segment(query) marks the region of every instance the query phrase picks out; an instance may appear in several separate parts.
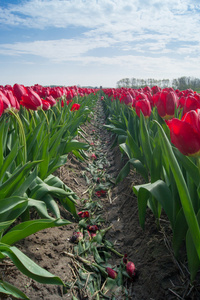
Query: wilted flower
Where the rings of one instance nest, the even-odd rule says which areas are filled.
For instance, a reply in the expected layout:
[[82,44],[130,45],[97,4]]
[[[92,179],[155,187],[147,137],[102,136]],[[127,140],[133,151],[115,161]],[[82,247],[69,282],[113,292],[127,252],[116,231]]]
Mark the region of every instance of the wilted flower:
[[91,159],[92,157],[95,161],[97,159],[96,155],[94,153],[91,155]]
[[115,279],[117,276],[117,272],[112,269],[108,267],[106,268],[106,272],[107,272],[109,277],[113,279]]
[[123,261],[124,264],[126,265],[128,261],[127,256],[127,254],[124,254]]
[[79,217],[82,218],[88,218],[89,216],[89,212],[87,211],[80,211],[78,214]]
[[135,276],[136,276],[137,270],[136,272],[136,268],[133,262],[129,261],[128,263],[127,261],[126,267],[126,271],[128,275],[132,278]]
[[90,239],[94,238],[96,235],[96,233],[94,232],[87,231]]
[[103,190],[98,190],[100,191],[96,191],[95,194],[97,197],[107,196],[106,195],[107,191]]
[[98,231],[99,229],[97,225],[88,225],[87,228],[88,231],[91,232],[96,233],[97,229]]
[[71,238],[70,237],[70,242],[74,243],[78,243],[79,241],[83,239],[83,235],[82,232],[73,232],[73,234]]

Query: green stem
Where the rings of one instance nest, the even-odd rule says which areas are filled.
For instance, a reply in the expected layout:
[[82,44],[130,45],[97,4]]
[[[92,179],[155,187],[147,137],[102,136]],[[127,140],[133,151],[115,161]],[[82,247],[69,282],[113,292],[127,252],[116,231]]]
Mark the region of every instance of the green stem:
[[10,112],[16,119],[18,123],[19,127],[19,133],[22,145],[23,145],[24,151],[24,161],[23,163],[25,164],[27,160],[27,151],[26,142],[26,138],[22,122],[19,116],[20,115],[18,115],[11,110]]

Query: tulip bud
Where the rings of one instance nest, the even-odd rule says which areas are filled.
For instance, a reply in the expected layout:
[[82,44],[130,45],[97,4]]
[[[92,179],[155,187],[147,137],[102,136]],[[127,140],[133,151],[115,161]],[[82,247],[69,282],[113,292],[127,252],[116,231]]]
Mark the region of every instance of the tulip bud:
[[117,276],[117,272],[112,269],[108,267],[106,269],[107,274],[108,272],[108,277],[109,277],[113,279],[115,279]]

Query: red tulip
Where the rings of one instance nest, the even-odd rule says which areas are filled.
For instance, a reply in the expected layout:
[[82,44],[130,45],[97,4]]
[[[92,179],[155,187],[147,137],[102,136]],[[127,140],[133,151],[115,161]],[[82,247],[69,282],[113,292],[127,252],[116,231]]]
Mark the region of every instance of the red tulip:
[[49,102],[43,99],[41,99],[42,101],[42,109],[46,111],[47,110],[49,110],[51,106]]
[[57,101],[52,97],[54,96],[50,95],[46,97],[45,100],[46,101],[48,101],[51,107],[52,107],[57,104]]
[[33,91],[33,89],[29,87],[28,89],[27,87],[27,94],[23,95],[22,96],[22,101],[21,99],[20,104],[24,106],[28,109],[34,110],[38,110],[42,109],[42,101],[40,97],[37,93]]
[[136,268],[133,262],[129,261],[126,265],[126,271],[128,275],[132,278],[136,275]]
[[113,279],[115,279],[117,276],[117,272],[112,269],[108,267],[106,268],[106,272],[107,272],[109,277]]
[[200,99],[199,101],[198,96],[194,96],[190,95],[186,97],[182,96],[179,101],[179,106],[182,107],[183,107],[183,115],[188,112],[192,110],[196,110],[196,109],[200,108]]
[[123,93],[120,98],[120,100],[119,98],[120,102],[124,102],[127,106],[128,105],[132,106],[133,101],[133,97],[129,94],[131,93],[125,92],[127,93]]
[[200,156],[200,109],[196,109],[198,110],[193,111],[195,110],[190,111],[183,116],[181,120],[175,118],[167,122],[167,124],[169,127],[170,131],[170,135],[172,143],[179,149],[179,151],[185,155],[192,156]]
[[0,93],[0,97],[1,101],[3,104],[3,112],[9,112],[11,108],[11,105],[9,100],[6,96],[1,90]]
[[151,114],[151,105],[149,101],[150,100],[144,99],[142,100],[140,100],[136,101],[135,106],[136,112],[139,117],[140,117],[140,111],[142,111],[142,112],[144,116],[144,117],[148,118]]
[[13,92],[19,103],[22,99],[22,96],[27,95],[28,95],[27,90],[23,85],[15,84],[14,84],[13,88]]
[[74,103],[71,108],[71,111],[74,111],[79,110],[80,106],[80,104]]
[[158,113],[162,118],[168,120],[174,117],[175,110],[175,106],[176,108],[178,104],[178,98],[175,92],[163,90],[163,91],[153,96],[154,104],[156,105]]
[[18,102],[17,98],[16,98],[11,90],[5,90],[4,94],[5,94],[9,101],[11,105],[11,109],[15,112],[18,112],[20,108],[19,102]]
[[3,102],[0,96],[0,116],[3,114],[4,106],[3,107]]

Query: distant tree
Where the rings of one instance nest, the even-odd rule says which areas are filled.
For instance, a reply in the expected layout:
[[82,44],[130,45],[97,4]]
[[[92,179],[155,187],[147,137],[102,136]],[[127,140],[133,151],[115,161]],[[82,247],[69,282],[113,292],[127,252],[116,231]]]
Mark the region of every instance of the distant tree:
[[172,80],[172,81],[168,79],[156,79],[152,78],[144,79],[134,78],[136,77],[130,78],[125,78],[118,81],[117,82],[117,87],[119,88],[124,87],[128,88],[130,87],[136,89],[148,86],[152,87],[156,85],[162,88],[168,87],[172,87],[171,86],[175,89],[184,90],[189,88],[193,90],[200,91],[200,79],[192,77],[183,76],[178,78]]

